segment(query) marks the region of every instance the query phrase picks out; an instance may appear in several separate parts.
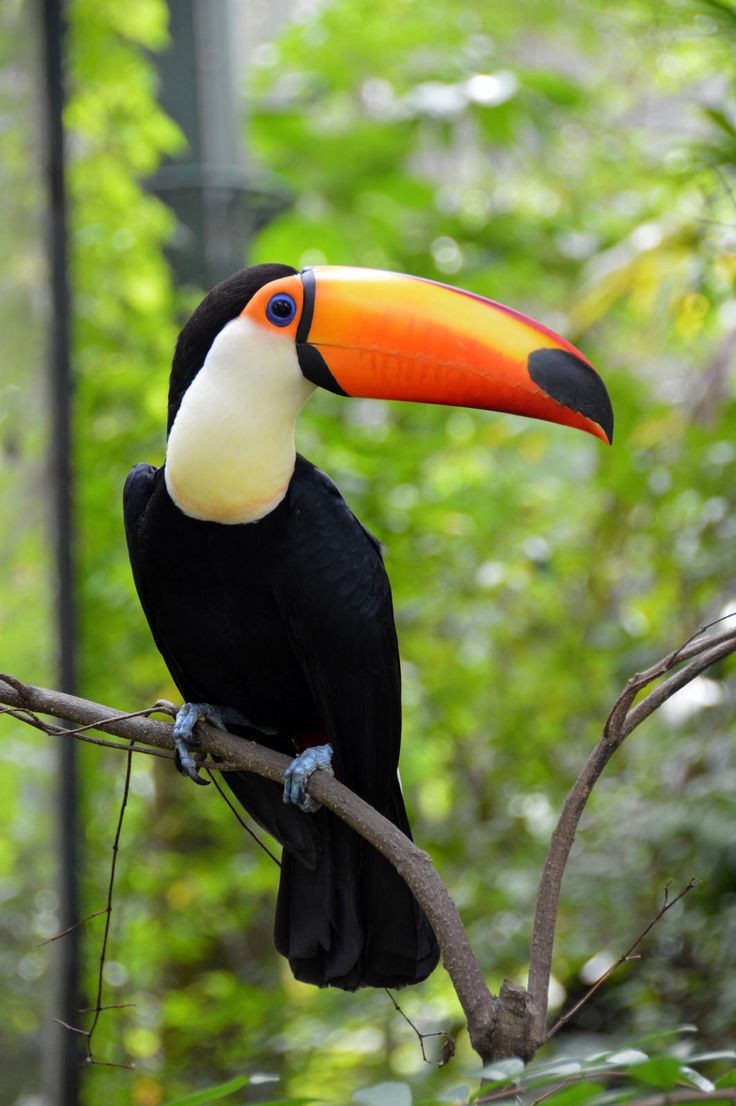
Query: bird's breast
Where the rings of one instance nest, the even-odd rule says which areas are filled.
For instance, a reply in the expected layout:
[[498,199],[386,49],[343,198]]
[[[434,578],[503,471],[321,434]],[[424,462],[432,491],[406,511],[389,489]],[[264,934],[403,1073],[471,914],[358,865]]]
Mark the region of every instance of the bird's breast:
[[283,539],[273,521],[239,526],[224,526],[188,518],[169,500],[148,521],[147,585],[155,596],[157,636],[183,697],[238,708],[257,726],[304,729],[320,721],[274,597],[274,580],[280,571],[279,552]]

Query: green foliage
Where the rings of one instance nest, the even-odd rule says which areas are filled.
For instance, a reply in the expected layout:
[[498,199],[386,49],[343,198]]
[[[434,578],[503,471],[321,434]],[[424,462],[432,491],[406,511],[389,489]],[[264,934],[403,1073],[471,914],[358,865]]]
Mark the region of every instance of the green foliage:
[[[692,1054],[685,1039],[661,1052],[662,1037],[653,1042],[655,1051],[644,1051],[640,1045],[649,1045],[651,1038],[634,1046],[576,1056],[565,1056],[559,1059],[533,1062],[525,1066],[519,1061],[510,1060],[483,1070],[484,1085],[468,1097],[469,1103],[493,1098],[494,1092],[509,1087],[509,1095],[531,1094],[535,1100],[543,1095],[545,1101],[557,1106],[595,1106],[629,1102],[646,1096],[648,1087],[664,1092],[693,1090],[693,1102],[727,1084],[722,1081],[730,1078],[730,1071],[715,1080],[703,1075],[702,1068],[714,1073],[736,1057],[733,1051]],[[692,1027],[684,1027],[666,1036],[689,1033]],[[688,1101],[686,1095],[679,1101]]]
[[221,1100],[231,1095],[236,1091],[248,1085],[249,1081],[248,1076],[240,1076],[214,1087],[179,1098],[166,1104],[166,1106],[206,1106],[210,1103]]
[[[254,259],[384,265],[458,283],[543,317],[579,342],[610,382],[618,422],[611,452],[563,432],[465,412],[340,403],[312,404],[302,421],[302,446],[335,476],[357,510],[387,545],[405,667],[404,780],[424,820],[421,839],[440,862],[488,971],[522,976],[538,870],[562,795],[625,678],[709,618],[735,607],[733,567],[733,399],[727,371],[733,321],[732,195],[731,84],[718,104],[696,98],[697,74],[716,70],[733,78],[732,41],[694,4],[554,5],[391,5],[330,4],[262,52],[252,136],[261,156],[293,185],[295,205],[261,233]],[[736,1001],[723,940],[732,907],[732,770],[720,779],[714,765],[732,762],[726,668],[700,687],[711,704],[652,722],[598,789],[566,885],[555,974],[571,997],[581,989],[578,975],[594,951],[624,946],[637,918],[646,917],[666,879],[699,875],[704,883],[674,935],[655,936],[658,962],[626,970],[579,1023],[602,1030],[627,1021],[645,1028],[684,1013],[719,1038],[736,1020]],[[495,881],[484,864],[456,865],[459,856],[505,858]],[[702,1004],[687,981],[696,964],[704,984]]]
[[[612,392],[618,425],[612,450],[566,430],[500,416],[315,396],[300,424],[300,448],[336,479],[356,511],[386,545],[404,664],[405,739],[401,771],[417,838],[430,851],[456,899],[489,982],[525,977],[532,903],[555,812],[624,680],[708,620],[736,606],[736,448],[731,356],[734,326],[734,25],[731,5],[713,0],[535,1],[335,0],[306,10],[257,52],[248,107],[250,148],[291,188],[295,202],[252,243],[251,260],[378,265],[451,281],[524,309],[576,340],[600,368]],[[136,1006],[104,1014],[95,1048],[103,1059],[135,1061],[134,1073],[101,1067],[86,1071],[86,1101],[154,1106],[250,1077],[233,1101],[263,1101],[265,1076],[279,1075],[278,1094],[342,1104],[358,1089],[400,1082],[413,1102],[464,1101],[479,1075],[444,973],[400,997],[403,1009],[423,1031],[448,1028],[458,1039],[458,1057],[442,1072],[422,1062],[416,1038],[383,995],[317,992],[293,981],[271,946],[275,866],[251,844],[213,791],[195,794],[163,767],[138,758],[124,830],[106,998]],[[620,1047],[643,1034],[693,1021],[709,1047],[730,1047],[736,1023],[733,666],[725,663],[674,709],[650,721],[618,756],[591,802],[564,885],[552,1000],[568,1008],[585,991],[597,962],[614,959],[650,917],[667,879],[701,885],[580,1013],[537,1067],[506,1071],[498,1085],[531,1089],[556,1075],[567,1085],[548,1101],[615,1101],[693,1084],[687,1066],[716,1082],[724,1064],[645,1044],[646,1060],[621,1060]],[[71,3],[71,164],[82,693],[131,708],[175,694],[135,600],[122,537],[119,489],[135,460],[162,461],[168,364],[185,298],[175,293],[162,253],[172,216],[140,183],[181,138],[155,105],[151,51],[166,43],[162,0]],[[46,429],[42,413],[40,270],[32,79],[12,91],[25,99],[20,123],[2,130],[6,265],[0,277],[3,356],[0,482],[8,511],[0,590],[3,667],[37,683],[52,679],[42,461]],[[52,783],[49,742],[3,722],[0,772],[2,916],[4,1100],[35,1088],[46,953],[35,945],[55,929],[47,814]],[[97,749],[84,755],[85,908],[103,905],[122,761]],[[0,16],[0,58],[4,73],[32,63],[32,27],[21,3]],[[88,990],[93,992],[100,922],[86,927]],[[615,1083],[604,1055],[618,1052],[625,1079]]]
[[[723,1070],[736,1058],[736,1052],[728,1050],[697,1053],[693,1051],[692,1026],[685,1026],[626,1046],[578,1055],[564,1055],[527,1064],[515,1057],[488,1065],[470,1076],[474,1089],[467,1083],[448,1088],[441,1095],[417,1098],[408,1082],[394,1080],[373,1084],[354,1092],[350,1101],[358,1106],[435,1106],[473,1106],[480,1103],[514,1103],[523,1098],[531,1102],[545,1101],[555,1106],[614,1106],[646,1099],[653,1089],[659,1092],[678,1092],[677,1102],[697,1101],[730,1102],[731,1098],[718,1099],[718,1091],[736,1086],[736,1069]],[[224,1097],[243,1083],[235,1081],[180,1099],[165,1106],[196,1106]],[[298,1106],[302,1103],[335,1101],[329,1097],[324,1099],[281,1098],[269,1101],[262,1106]]]

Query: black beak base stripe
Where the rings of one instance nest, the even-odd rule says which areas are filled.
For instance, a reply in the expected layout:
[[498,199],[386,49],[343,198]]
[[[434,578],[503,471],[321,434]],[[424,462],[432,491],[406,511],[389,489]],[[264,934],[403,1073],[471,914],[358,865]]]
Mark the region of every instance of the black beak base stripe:
[[301,272],[303,288],[303,308],[296,335],[296,348],[300,367],[304,377],[316,385],[343,397],[348,395],[335,379],[318,349],[307,342],[313,318],[316,289],[316,280],[313,270],[307,268]]
[[306,343],[296,345],[298,361],[303,376],[314,384],[337,395],[345,396],[349,394],[338,383],[330,371],[323,357],[317,348]]
[[296,339],[297,344],[301,344],[307,341],[313,318],[316,286],[316,279],[312,269],[306,268],[301,273],[303,289],[303,303],[302,314],[297,328]]

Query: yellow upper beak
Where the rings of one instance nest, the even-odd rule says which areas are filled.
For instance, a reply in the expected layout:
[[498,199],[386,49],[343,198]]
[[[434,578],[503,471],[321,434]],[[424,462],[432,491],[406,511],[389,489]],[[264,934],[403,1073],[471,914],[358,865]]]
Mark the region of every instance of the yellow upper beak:
[[294,301],[294,322],[285,328],[295,339],[302,373],[316,384],[347,395],[430,402],[510,412],[580,428],[610,443],[613,433],[613,411],[604,383],[582,353],[565,340],[534,320],[483,297],[424,279],[375,270],[336,266],[319,266],[263,286],[243,312],[268,326],[265,312],[279,295]]

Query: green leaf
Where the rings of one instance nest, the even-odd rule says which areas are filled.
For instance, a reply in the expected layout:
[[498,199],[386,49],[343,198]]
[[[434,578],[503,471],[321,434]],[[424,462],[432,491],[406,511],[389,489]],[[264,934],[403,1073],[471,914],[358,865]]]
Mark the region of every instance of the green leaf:
[[648,1085],[664,1090],[670,1090],[674,1088],[681,1077],[682,1067],[681,1062],[674,1057],[666,1056],[658,1056],[634,1065],[631,1071],[632,1077]]
[[729,29],[736,30],[736,8],[725,0],[700,0],[703,4],[711,9],[713,13],[722,17],[731,25]]
[[209,1103],[221,1100],[236,1091],[248,1085],[250,1081],[248,1076],[243,1075],[229,1081],[198,1092],[193,1093],[164,1104],[164,1106],[205,1106]]
[[567,76],[558,71],[551,69],[522,70],[520,74],[524,89],[529,88],[541,94],[556,104],[567,106],[571,106],[579,102],[583,96],[583,91],[579,85]]
[[524,1083],[528,1084],[532,1078],[536,1084],[541,1080],[565,1078],[584,1071],[584,1061],[574,1058],[561,1058],[561,1059],[538,1065],[529,1065],[526,1070]]
[[470,1085],[463,1084],[462,1085],[454,1086],[443,1091],[439,1095],[428,1100],[419,1100],[416,1106],[435,1106],[436,1103],[447,1103],[451,1106],[463,1106],[468,1102],[471,1091]]
[[684,1024],[672,1029],[668,1029],[649,1034],[638,1039],[635,1045],[643,1045],[658,1041],[674,1036],[697,1033],[697,1026],[689,1024]]
[[584,1081],[565,1086],[545,1099],[545,1102],[554,1106],[586,1106],[597,1096],[605,1091],[605,1084],[594,1081]]
[[726,113],[716,108],[709,107],[703,109],[705,115],[709,117],[720,129],[732,138],[736,138],[736,128]]
[[736,1067],[731,1069],[715,1081],[716,1088],[725,1088],[736,1087]]
[[484,1067],[481,1072],[482,1077],[488,1081],[495,1084],[503,1084],[517,1081],[518,1076],[525,1070],[525,1064],[519,1057],[510,1057],[510,1058],[493,1063]]
[[318,1103],[324,1100],[320,1099],[304,1097],[287,1097],[254,1104],[254,1106],[309,1106],[309,1104]]
[[605,1058],[605,1064],[628,1067],[639,1065],[649,1059],[647,1053],[637,1049],[625,1049],[610,1053]]
[[681,1076],[691,1084],[700,1090],[709,1093],[715,1090],[715,1084],[692,1067],[685,1065],[681,1067]]
[[412,1092],[410,1086],[404,1082],[392,1081],[386,1081],[361,1090],[353,1094],[353,1101],[361,1106],[412,1106]]
[[736,1051],[727,1049],[725,1050],[715,1050],[688,1056],[687,1060],[689,1064],[696,1064],[727,1059],[736,1059]]

